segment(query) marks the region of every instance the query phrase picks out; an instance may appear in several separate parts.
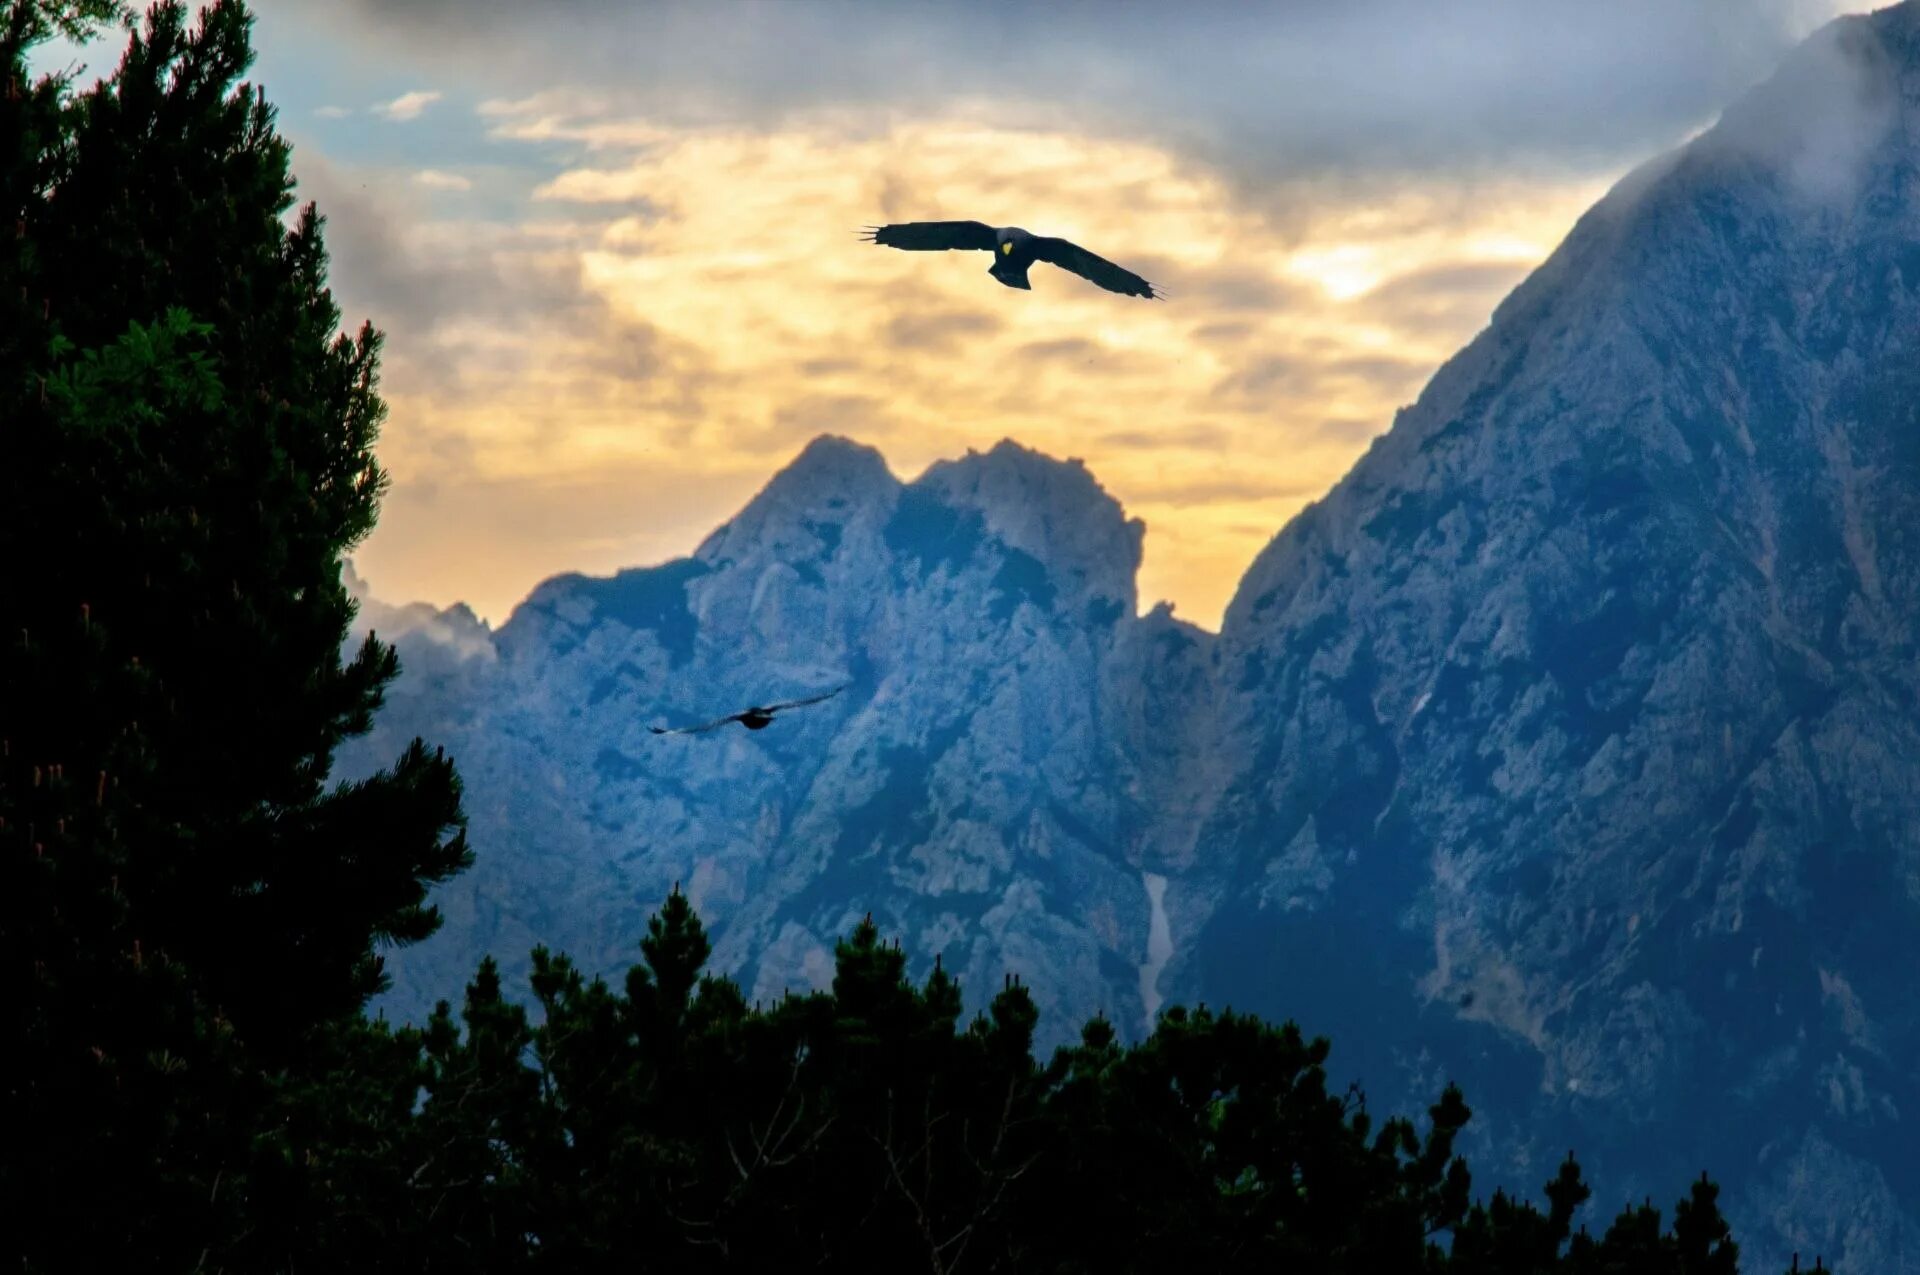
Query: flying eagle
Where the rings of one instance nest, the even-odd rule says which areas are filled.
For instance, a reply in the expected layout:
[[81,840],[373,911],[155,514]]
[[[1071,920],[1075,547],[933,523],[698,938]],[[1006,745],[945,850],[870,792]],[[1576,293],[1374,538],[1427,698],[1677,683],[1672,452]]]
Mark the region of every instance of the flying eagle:
[[861,236],[868,242],[911,251],[980,250],[992,252],[995,258],[988,272],[1006,286],[1030,291],[1027,270],[1035,261],[1047,261],[1115,293],[1149,299],[1163,299],[1165,295],[1144,278],[1062,238],[1036,236],[1018,227],[995,228],[974,220],[906,223],[867,227]]
[[650,726],[650,731],[656,735],[672,734],[703,733],[736,721],[750,730],[762,730],[771,723],[775,714],[790,709],[818,703],[831,698],[847,688],[843,685],[827,692],[809,697],[762,707],[758,706],[696,726],[673,729]]

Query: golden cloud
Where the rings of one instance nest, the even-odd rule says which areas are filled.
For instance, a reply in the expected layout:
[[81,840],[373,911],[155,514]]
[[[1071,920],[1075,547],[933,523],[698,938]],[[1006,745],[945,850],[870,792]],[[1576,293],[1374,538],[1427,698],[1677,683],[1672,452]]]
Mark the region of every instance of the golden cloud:
[[[397,481],[387,517],[359,560],[383,597],[466,601],[497,621],[541,576],[563,570],[605,571],[688,551],[815,433],[842,432],[880,447],[901,475],[1008,436],[1059,457],[1079,457],[1149,530],[1142,599],[1172,598],[1192,620],[1215,624],[1248,561],[1291,514],[1334,482],[1440,363],[1484,325],[1502,291],[1547,254],[1605,182],[1486,182],[1335,193],[1286,228],[1235,198],[1230,184],[1150,144],[1013,126],[979,112],[878,123],[823,115],[767,132],[665,126],[592,114],[577,100],[549,96],[482,108],[501,144],[561,144],[585,159],[529,191],[537,217],[510,223],[419,221],[406,230],[405,258],[458,281],[453,293],[491,298],[467,310],[450,297],[416,343],[395,331],[385,385],[394,409],[382,453]],[[1175,298],[1163,304],[1119,297],[1044,265],[1034,267],[1032,293],[1007,290],[988,277],[983,253],[900,253],[858,241],[862,223],[968,217],[1068,237],[1153,279]],[[462,490],[512,518],[422,516],[455,505]]]

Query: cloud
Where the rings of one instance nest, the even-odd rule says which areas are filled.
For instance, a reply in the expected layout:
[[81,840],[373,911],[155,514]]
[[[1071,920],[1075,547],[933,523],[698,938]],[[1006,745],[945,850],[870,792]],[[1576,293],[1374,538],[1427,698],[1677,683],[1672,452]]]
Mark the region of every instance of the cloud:
[[1080,365],[1085,367],[1110,368],[1118,364],[1115,353],[1096,341],[1076,336],[1029,342],[1018,347],[1016,354],[1022,364],[1029,365],[1048,362]]
[[438,91],[415,90],[405,93],[389,102],[370,108],[373,112],[396,122],[405,122],[417,119],[428,106],[440,100],[444,94]]
[[1341,445],[1364,444],[1383,432],[1387,422],[1372,417],[1352,418],[1342,418],[1336,417],[1325,420],[1311,430],[1310,436],[1319,441]]
[[[577,115],[495,140],[486,198],[436,204],[417,167],[329,164],[308,148],[298,155],[301,190],[327,213],[335,290],[352,319],[367,313],[390,332],[382,386],[392,407],[381,450],[396,482],[380,527],[362,552],[390,596],[470,601],[495,620],[545,573],[608,569],[688,551],[810,436],[833,431],[880,442],[900,473],[1012,436],[1049,454],[1082,456],[1108,489],[1151,522],[1142,596],[1178,598],[1184,613],[1211,622],[1249,561],[1285,517],[1340,476],[1407,394],[1474,329],[1400,316],[1379,297],[1465,294],[1490,306],[1491,283],[1469,268],[1486,252],[1549,249],[1594,190],[1487,181],[1380,191],[1281,227],[1234,198],[1224,179],[1155,145],[984,124],[972,115],[891,120],[853,137],[834,121],[800,120],[769,131],[723,126],[672,129],[575,100]],[[1019,208],[1029,227],[1095,244],[1126,265],[1150,260],[1179,299],[1159,306],[1114,296],[1060,270],[1037,273],[1031,293],[999,288],[974,254],[908,254],[860,244],[848,234],[889,192],[936,191],[941,208]],[[1347,295],[1325,287],[1328,262],[1363,266],[1372,290]],[[508,511],[526,543],[506,549],[507,526],[478,530],[464,508]],[[485,127],[543,119],[544,106],[491,114]],[[495,208],[491,193],[517,176],[522,198]],[[595,148],[572,132],[647,140]],[[563,190],[609,199],[539,198]]]
[[318,117],[331,120],[345,118],[352,114],[351,108],[335,105],[325,105],[315,108],[313,113]]
[[801,375],[809,377],[824,377],[858,372],[862,366],[861,361],[854,358],[833,356],[835,357],[809,358],[801,360],[797,367]]
[[1198,345],[1235,345],[1246,341],[1260,330],[1260,325],[1254,320],[1239,319],[1226,321],[1215,321],[1200,324],[1191,329],[1190,336]]
[[[721,25],[706,4],[557,1],[537,12],[492,0],[347,0],[303,21],[379,44],[394,73],[482,103],[477,114],[439,110],[417,129],[367,131],[355,164],[298,152],[302,186],[327,212],[337,296],[391,330],[383,387],[393,408],[381,450],[396,479],[381,526],[362,552],[390,597],[469,598],[496,619],[543,574],[652,562],[690,549],[814,433],[875,437],[899,473],[1011,436],[1051,454],[1080,456],[1149,527],[1141,596],[1177,596],[1184,613],[1211,623],[1246,564],[1289,514],[1331,484],[1624,166],[1700,125],[1816,15],[1795,0],[1591,4],[1524,0],[1441,7],[1414,0],[1303,0],[1291,5],[904,6],[852,0],[759,4]],[[1173,303],[1129,303],[1058,270],[1037,271],[1030,294],[998,288],[974,254],[904,254],[857,244],[846,232],[865,220],[973,216],[1073,238],[1168,287]],[[434,199],[455,178],[484,172],[472,198]]]
[[1720,146],[1756,155],[1783,166],[1796,193],[1815,202],[1839,203],[1851,197],[1873,149],[1899,121],[1902,91],[1899,65],[1881,40],[1887,24],[1852,17],[1830,26],[1792,52],[1765,93],[1751,95],[1730,108],[1712,140]]
[[880,440],[892,431],[892,423],[883,400],[872,394],[801,394],[793,401],[775,408],[767,426],[734,432],[731,440],[735,445],[770,454],[790,452],[821,434],[855,436],[868,441]]
[[1111,431],[1098,436],[1096,440],[1101,449],[1126,450],[1187,449],[1203,451],[1223,450],[1232,440],[1230,432],[1219,426],[1188,426],[1155,432],[1132,430]]
[[1181,301],[1200,301],[1215,310],[1272,312],[1299,303],[1303,289],[1251,263],[1230,262],[1209,268],[1185,267],[1179,270]]
[[1822,0],[1612,0],[1483,0],[1471,5],[1436,5],[1427,0],[1307,0],[1279,7],[1201,0],[1176,6],[1143,0],[1039,6],[1008,0],[962,5],[901,5],[883,0],[741,1],[723,22],[700,0],[570,0],[534,7],[515,0],[345,0],[333,18],[403,44],[422,62],[509,94],[560,85],[617,95],[621,113],[676,124],[730,122],[769,128],[807,111],[842,108],[929,114],[971,101],[1006,123],[1153,139],[1266,187],[1293,176],[1608,161],[1676,141],[1766,72],[1790,44],[1846,5]]
[[472,187],[471,180],[459,174],[433,169],[426,169],[415,172],[413,179],[416,184],[429,189],[445,191],[469,191]]
[[424,215],[396,191],[392,183],[358,181],[354,170],[328,162],[309,149],[295,158],[300,198],[314,200],[326,218],[334,287],[350,322],[357,321],[356,309],[412,340],[431,338],[440,327],[500,296],[507,288],[497,265],[477,243],[446,245],[436,253],[425,242]]
[[386,180],[381,172],[342,168],[306,150],[297,158],[300,198],[315,200],[326,217],[333,289],[349,325],[366,316],[388,332],[385,384],[390,395],[430,397],[436,415],[457,420],[477,402],[495,405],[567,391],[561,402],[578,395],[599,402],[644,391],[655,406],[681,420],[698,410],[699,393],[709,374],[688,344],[668,339],[641,318],[617,316],[580,278],[580,252],[599,239],[600,229],[563,222],[434,219],[415,192],[421,184]]
[[[379,531],[355,553],[356,565],[385,597],[429,598],[444,605],[462,599],[497,627],[540,579],[570,569],[596,574],[681,556],[713,529],[713,509],[737,510],[768,480],[764,468],[683,472],[662,463],[663,456],[640,456],[625,462],[558,474],[484,474],[440,484],[399,480],[383,501]],[[636,507],[647,511],[644,521],[634,516]],[[473,569],[480,561],[489,565],[483,574]]]
[[[541,200],[596,204],[647,202],[647,195],[641,187],[645,175],[634,171],[573,169],[534,189],[533,198]],[[501,135],[521,140],[549,140],[545,136],[537,134],[530,135],[507,132]]]
[[1091,359],[1103,355],[1107,352],[1096,342],[1083,337],[1068,337],[1044,341],[1030,342],[1019,347],[1019,354],[1026,360],[1072,360]]
[[1429,325],[1452,331],[1476,331],[1487,324],[1498,302],[1522,280],[1536,262],[1528,260],[1462,261],[1424,266],[1389,279],[1355,299],[1356,309],[1391,327],[1402,328]]
[[1137,499],[1142,503],[1157,503],[1180,507],[1196,505],[1217,505],[1229,502],[1256,502],[1305,499],[1322,494],[1325,487],[1315,483],[1293,483],[1243,476],[1224,475],[1146,484]]
[[410,650],[406,658],[409,669],[417,671],[416,657],[423,649],[437,652],[442,659],[455,665],[469,660],[494,661],[499,657],[487,627],[465,606],[456,606],[444,612],[425,604],[391,605],[376,597],[356,571],[352,558],[342,561],[342,582],[357,607],[356,617],[343,646],[352,651],[370,630],[389,643],[407,640]]
[[1503,295],[1517,285],[1534,263],[1527,260],[1449,262],[1422,267],[1393,277],[1369,292],[1368,300],[1391,301],[1462,295]]
[[988,312],[956,309],[925,313],[913,312],[895,315],[882,327],[882,339],[891,349],[946,352],[964,348],[971,340],[999,331],[1004,325],[1000,318]]
[[1224,400],[1232,399],[1244,402],[1279,396],[1305,397],[1313,394],[1321,383],[1320,371],[1313,361],[1296,355],[1262,354],[1219,380],[1209,391],[1214,398]]
[[1304,351],[1290,354],[1259,354],[1215,383],[1209,392],[1214,399],[1246,406],[1278,400],[1326,401],[1356,388],[1397,403],[1417,387],[1433,370],[1431,363],[1385,355],[1340,355],[1331,357]]

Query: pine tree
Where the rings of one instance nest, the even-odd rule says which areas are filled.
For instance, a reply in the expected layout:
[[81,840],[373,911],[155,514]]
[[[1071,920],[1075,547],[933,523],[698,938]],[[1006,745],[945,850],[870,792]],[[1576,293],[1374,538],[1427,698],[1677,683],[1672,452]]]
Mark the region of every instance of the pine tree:
[[1662,1231],[1660,1210],[1653,1207],[1649,1199],[1638,1206],[1626,1205],[1601,1239],[1597,1251],[1600,1270],[1621,1275],[1644,1272],[1648,1275],[1663,1275],[1675,1267],[1672,1239]]
[[1689,1196],[1676,1205],[1673,1231],[1680,1272],[1684,1275],[1737,1275],[1739,1246],[1732,1240],[1730,1227],[1717,1208],[1719,1189],[1704,1171],[1699,1180],[1692,1185]]
[[0,29],[0,563],[0,1011],[10,1045],[0,1109],[0,1195],[15,1209],[26,1268],[123,1269],[132,1254],[161,1267],[274,1262],[326,1159],[318,1120],[290,1111],[308,1056],[369,1044],[368,1066],[400,1084],[406,1072],[355,1021],[382,978],[376,944],[421,939],[438,924],[425,890],[468,862],[452,763],[417,743],[387,772],[342,790],[326,784],[334,747],[366,726],[397,666],[392,650],[369,638],[345,664],[339,656],[353,613],[339,578],[339,557],[371,529],[384,479],[370,452],[383,410],[375,389],[379,334],[339,335],[315,209],[291,210],[288,150],[260,93],[238,83],[250,59],[248,13],[234,0],[212,4],[190,28],[184,3],[156,4],[106,85],[85,91],[25,72],[30,45],[111,11],[109,4],[8,0]]
[[1599,1242],[1573,1222],[1591,1193],[1571,1152],[1544,1189],[1545,1209],[1500,1190],[1478,1202],[1457,1142],[1473,1113],[1452,1085],[1428,1108],[1425,1134],[1404,1118],[1374,1123],[1357,1088],[1335,1093],[1325,1081],[1330,1044],[1242,1014],[1170,1007],[1146,1042],[1127,1048],[1102,1016],[1042,1069],[1031,1054],[1037,1011],[1024,984],[1010,972],[986,1010],[963,1027],[961,989],[938,960],[919,984],[907,978],[908,955],[867,917],[837,947],[832,989],[749,1006],[733,983],[702,970],[711,946],[690,902],[676,889],[649,924],[639,963],[617,991],[541,949],[532,958],[540,1026],[503,1001],[491,961],[470,986],[462,1030],[444,1005],[425,1034],[429,1100],[405,1135],[408,1190],[436,1201],[430,1217],[401,1215],[396,1235],[355,1267],[375,1268],[380,1251],[406,1253],[415,1266],[692,1272],[775,1269],[1120,1271],[1308,1269],[1342,1275],[1392,1270],[1441,1275],[1673,1275],[1737,1269],[1711,1181],[1696,1182],[1668,1232],[1650,1203],[1626,1210]]
[[497,967],[489,958],[469,984],[460,1018],[465,1031],[456,1030],[448,1004],[442,1000],[425,1030],[426,1059],[425,1100],[409,1139],[419,1159],[408,1183],[416,1195],[408,1213],[425,1217],[415,1237],[417,1267],[504,1273],[525,1267],[531,1259],[525,1237],[541,1230],[534,1176],[548,1164],[547,1128],[538,1104],[539,1077],[524,1061],[533,1038],[524,1008],[503,999]]

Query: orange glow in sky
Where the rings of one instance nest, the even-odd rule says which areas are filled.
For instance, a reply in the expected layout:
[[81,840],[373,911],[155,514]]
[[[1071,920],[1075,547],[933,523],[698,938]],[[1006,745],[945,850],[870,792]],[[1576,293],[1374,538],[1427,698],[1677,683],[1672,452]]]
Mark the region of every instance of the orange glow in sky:
[[[520,323],[497,313],[445,324],[432,344],[409,344],[403,322],[392,327],[384,386],[393,413],[380,452],[395,481],[380,528],[356,556],[360,571],[384,598],[469,603],[497,624],[540,578],[565,570],[603,572],[686,554],[818,433],[835,432],[878,447],[900,477],[1007,436],[1059,458],[1078,457],[1148,530],[1141,604],[1170,598],[1186,618],[1213,628],[1251,557],[1301,506],[1324,492],[1605,188],[1605,179],[1405,185],[1305,202],[1283,219],[1239,202],[1226,181],[1145,142],[1082,137],[994,122],[985,110],[871,126],[826,114],[768,131],[680,128],[574,113],[563,100],[541,97],[481,106],[496,145],[573,144],[580,159],[535,188],[533,216],[505,223],[461,217],[458,200],[488,177],[447,163],[412,175],[423,200],[400,248],[414,260],[491,273],[516,288],[580,297],[555,324]],[[1163,304],[1116,296],[1042,264],[1030,293],[1005,289],[986,276],[987,255],[902,253],[861,243],[853,232],[867,222],[968,217],[1068,237],[1147,276],[1173,296]]]

